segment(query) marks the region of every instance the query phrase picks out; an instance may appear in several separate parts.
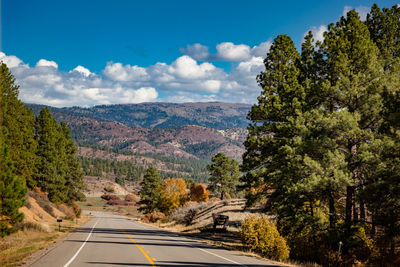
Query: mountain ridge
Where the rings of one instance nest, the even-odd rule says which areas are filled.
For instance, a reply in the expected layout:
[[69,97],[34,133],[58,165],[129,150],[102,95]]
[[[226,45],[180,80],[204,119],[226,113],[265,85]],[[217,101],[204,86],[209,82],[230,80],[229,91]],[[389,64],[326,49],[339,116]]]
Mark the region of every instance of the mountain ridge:
[[[203,126],[216,129],[246,128],[250,122],[246,118],[251,106],[250,104],[219,102],[170,103],[164,102],[145,102],[147,103],[130,104],[99,105],[87,108],[83,107],[71,107],[57,108],[48,106],[52,112],[58,112],[67,113],[72,115],[88,117],[103,121],[112,121],[119,122],[131,127],[160,128],[170,128],[187,125],[194,125]],[[40,109],[47,105],[27,104],[37,114]]]
[[[207,103],[186,103],[182,104],[168,103],[150,103],[138,104],[104,105],[98,106],[94,109],[77,107],[69,108],[56,108],[48,106],[52,114],[57,120],[66,122],[71,131],[72,138],[76,141],[79,146],[100,147],[140,154],[155,154],[180,158],[209,159],[218,152],[222,152],[235,159],[240,161],[244,151],[243,144],[247,134],[246,130],[236,125],[243,125],[246,120],[244,112],[250,105],[215,102]],[[130,116],[132,109],[141,111],[140,117],[147,118],[147,123],[132,123],[127,126],[126,121],[133,117],[133,121],[138,120],[138,116]],[[37,114],[46,105],[27,104]],[[191,120],[184,120],[195,112],[197,112],[197,117]],[[167,120],[170,127],[156,127]],[[181,121],[177,125],[171,121],[171,116]],[[205,121],[216,128],[202,125]],[[158,116],[162,110],[167,115]],[[233,117],[237,118],[237,122],[231,121]],[[149,125],[154,127],[145,127],[140,125]],[[222,126],[234,126],[228,129]],[[129,110],[122,110],[127,106]],[[155,127],[154,122],[158,123]],[[185,113],[186,109],[190,111]]]

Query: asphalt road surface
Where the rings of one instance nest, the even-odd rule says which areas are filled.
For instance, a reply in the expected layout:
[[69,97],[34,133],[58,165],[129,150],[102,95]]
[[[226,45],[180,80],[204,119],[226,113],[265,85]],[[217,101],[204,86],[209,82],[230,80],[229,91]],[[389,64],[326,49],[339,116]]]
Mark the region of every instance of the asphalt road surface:
[[167,266],[180,267],[184,266],[193,267],[215,266],[228,267],[246,266],[250,267],[263,266],[276,266],[269,262],[242,255],[238,252],[231,251],[211,246],[168,232],[150,227],[123,217],[93,211],[94,218],[82,227],[71,233],[68,237],[28,266],[44,266],[48,267],[57,266],[71,267],[80,266]]

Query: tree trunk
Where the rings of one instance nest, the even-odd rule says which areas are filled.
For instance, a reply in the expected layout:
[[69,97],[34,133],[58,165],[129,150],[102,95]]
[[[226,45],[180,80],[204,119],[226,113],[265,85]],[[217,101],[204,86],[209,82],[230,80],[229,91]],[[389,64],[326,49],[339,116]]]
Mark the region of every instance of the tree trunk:
[[354,219],[358,219],[358,215],[356,209],[355,199],[354,199],[356,183],[358,178],[358,172],[353,164],[353,160],[357,152],[357,145],[353,144],[350,143],[348,147],[352,156],[350,162],[350,167],[354,182],[352,186],[347,186],[346,203],[346,207],[345,222],[350,228],[350,224],[352,220],[352,211],[354,211]]
[[355,196],[354,198],[353,203],[353,219],[354,221],[358,221],[359,217],[358,219],[358,210]]
[[360,218],[362,222],[365,222],[366,220],[366,216],[365,205],[363,200],[360,200]]
[[330,228],[333,229],[335,228],[336,222],[336,212],[334,203],[334,199],[332,195],[330,195],[329,198],[329,216]]
[[353,198],[354,187],[352,186],[347,186],[346,201],[346,206],[345,219],[345,223],[348,225],[350,225],[352,216]]

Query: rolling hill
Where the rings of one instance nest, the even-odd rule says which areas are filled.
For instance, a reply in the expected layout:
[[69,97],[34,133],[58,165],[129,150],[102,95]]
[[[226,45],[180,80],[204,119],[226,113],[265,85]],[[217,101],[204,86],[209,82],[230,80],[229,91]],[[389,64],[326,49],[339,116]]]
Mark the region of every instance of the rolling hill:
[[[88,108],[75,107],[69,108],[59,108],[49,107],[53,115],[57,120],[66,122],[71,131],[72,137],[81,148],[90,148],[90,154],[87,149],[79,149],[80,157],[117,161],[128,160],[138,166],[147,167],[151,164],[155,164],[166,176],[174,174],[189,177],[191,173],[196,172],[195,177],[206,177],[207,172],[205,167],[211,158],[219,152],[223,152],[230,157],[240,161],[244,152],[243,142],[245,141],[247,133],[246,127],[248,123],[246,117],[251,105],[223,103],[186,103],[182,104],[162,103],[146,103],[142,104],[99,106]],[[44,105],[27,104],[37,115]]]

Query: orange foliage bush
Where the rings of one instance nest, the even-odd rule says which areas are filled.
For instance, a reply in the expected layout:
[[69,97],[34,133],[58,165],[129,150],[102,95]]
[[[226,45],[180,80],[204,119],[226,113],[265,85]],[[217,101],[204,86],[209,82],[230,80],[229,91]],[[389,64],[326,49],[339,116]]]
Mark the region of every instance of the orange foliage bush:
[[164,184],[159,188],[161,197],[161,200],[159,204],[159,209],[166,214],[168,214],[172,211],[186,202],[187,197],[186,188],[186,184],[183,178],[168,178],[164,180]]
[[160,220],[165,220],[166,218],[165,214],[164,214],[161,212],[153,212],[151,213],[147,213],[141,220],[146,223],[150,223],[148,222],[154,223]]
[[191,186],[190,191],[190,199],[191,201],[202,202],[208,202],[210,192],[209,192],[204,184],[195,184]]
[[139,200],[137,196],[133,194],[129,194],[125,196],[125,201],[133,203],[137,203]]

